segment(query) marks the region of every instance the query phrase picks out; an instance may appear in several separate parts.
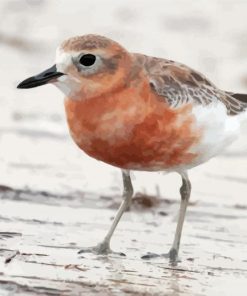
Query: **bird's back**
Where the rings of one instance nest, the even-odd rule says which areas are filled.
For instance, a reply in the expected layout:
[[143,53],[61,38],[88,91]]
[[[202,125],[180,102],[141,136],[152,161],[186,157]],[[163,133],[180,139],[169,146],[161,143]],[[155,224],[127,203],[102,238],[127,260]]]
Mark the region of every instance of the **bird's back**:
[[230,115],[237,115],[245,111],[247,107],[247,94],[239,94],[223,91],[219,89],[208,79],[204,75],[181,63],[170,60],[147,56],[142,54],[134,53],[134,57],[136,58],[136,62],[142,66],[145,70],[148,78],[153,89],[158,95],[162,96],[171,107],[177,107],[190,102],[196,105],[200,104],[204,106],[219,101],[223,103],[227,109],[227,113]]

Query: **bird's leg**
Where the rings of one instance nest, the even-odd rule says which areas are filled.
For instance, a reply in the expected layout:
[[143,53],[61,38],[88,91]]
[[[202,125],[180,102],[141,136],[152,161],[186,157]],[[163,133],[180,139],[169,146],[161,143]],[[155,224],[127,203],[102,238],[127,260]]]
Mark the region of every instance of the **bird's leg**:
[[180,189],[181,201],[180,205],[179,214],[176,230],[174,239],[172,247],[169,252],[168,254],[163,254],[159,255],[154,253],[149,253],[143,256],[142,255],[142,259],[150,259],[154,258],[161,257],[169,258],[171,263],[175,263],[177,262],[178,254],[180,243],[185,216],[190,196],[191,190],[191,184],[188,177],[187,173],[183,173],[182,175],[181,173],[182,181],[182,185]]
[[187,173],[183,173],[185,174],[181,174],[182,180],[182,185],[180,189],[181,201],[180,205],[179,214],[176,230],[174,239],[172,247],[169,252],[169,256],[170,262],[175,262],[177,261],[180,243],[182,232],[184,221],[189,200],[191,192],[191,184],[188,177]]
[[130,204],[133,193],[133,189],[130,176],[129,171],[124,171],[123,169],[122,173],[123,183],[123,200],[120,206],[112,224],[108,232],[102,242],[97,245],[97,246],[89,248],[84,248],[82,249],[78,252],[79,254],[84,253],[90,252],[98,254],[106,254],[113,253],[110,248],[110,241],[113,234],[123,214]]

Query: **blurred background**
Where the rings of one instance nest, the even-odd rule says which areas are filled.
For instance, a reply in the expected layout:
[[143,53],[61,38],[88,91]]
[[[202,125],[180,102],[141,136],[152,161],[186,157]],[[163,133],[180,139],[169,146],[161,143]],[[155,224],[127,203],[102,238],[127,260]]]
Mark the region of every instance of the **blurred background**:
[[[91,33],[102,34],[119,42],[131,51],[180,61],[200,71],[222,89],[247,93],[247,0],[241,0],[175,0],[120,0],[116,1],[110,0],[81,0],[61,1],[47,0],[1,0],[0,5],[0,72],[1,82],[0,105],[0,184],[17,188],[29,188],[33,190],[45,190],[55,193],[92,192],[101,194],[120,195],[121,189],[121,175],[119,170],[89,158],[77,148],[70,138],[66,124],[63,103],[63,95],[53,86],[49,85],[29,90],[17,90],[16,85],[25,78],[38,73],[53,65],[56,47],[67,37]],[[247,185],[246,187],[247,147],[246,129],[240,139],[222,155],[191,171],[191,178],[193,186],[192,200],[215,199],[224,203],[246,203]],[[134,186],[136,191],[159,195],[163,197],[178,198],[178,189],[180,185],[180,177],[175,174],[164,175],[159,173],[138,173],[133,174]]]

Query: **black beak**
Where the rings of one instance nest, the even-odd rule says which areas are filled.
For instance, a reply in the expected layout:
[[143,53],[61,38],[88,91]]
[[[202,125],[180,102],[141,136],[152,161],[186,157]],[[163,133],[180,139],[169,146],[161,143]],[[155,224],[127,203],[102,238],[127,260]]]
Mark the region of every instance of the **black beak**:
[[31,88],[43,85],[51,81],[52,80],[61,76],[65,73],[57,72],[56,65],[53,65],[52,67],[35,76],[33,76],[23,81],[19,84],[18,84],[17,88],[24,89]]

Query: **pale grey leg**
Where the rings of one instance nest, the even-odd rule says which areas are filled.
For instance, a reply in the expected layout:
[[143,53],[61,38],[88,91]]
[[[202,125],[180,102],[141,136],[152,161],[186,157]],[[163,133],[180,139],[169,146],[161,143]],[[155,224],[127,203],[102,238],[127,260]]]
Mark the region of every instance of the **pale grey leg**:
[[177,261],[180,243],[182,232],[184,221],[189,200],[191,192],[191,184],[188,177],[187,173],[183,173],[182,175],[181,173],[182,181],[182,185],[180,189],[181,199],[180,207],[179,212],[179,216],[178,220],[174,239],[172,247],[169,253],[169,257],[171,262],[175,262]]
[[176,263],[177,261],[180,243],[185,216],[190,196],[191,190],[191,184],[188,177],[187,173],[185,172],[186,173],[180,174],[182,178],[182,185],[180,189],[181,199],[180,207],[179,212],[179,216],[178,220],[174,239],[172,247],[169,252],[168,254],[161,254],[161,255],[154,253],[149,253],[141,257],[143,259],[151,259],[159,257],[162,257],[169,258],[171,263]]
[[133,189],[130,176],[129,171],[126,171],[122,170],[123,186],[123,200],[120,206],[112,224],[107,234],[101,243],[94,247],[85,248],[81,249],[78,253],[80,254],[83,253],[92,252],[98,254],[106,254],[113,253],[110,248],[110,241],[113,234],[123,214],[130,204],[131,203],[131,199],[133,195]]

